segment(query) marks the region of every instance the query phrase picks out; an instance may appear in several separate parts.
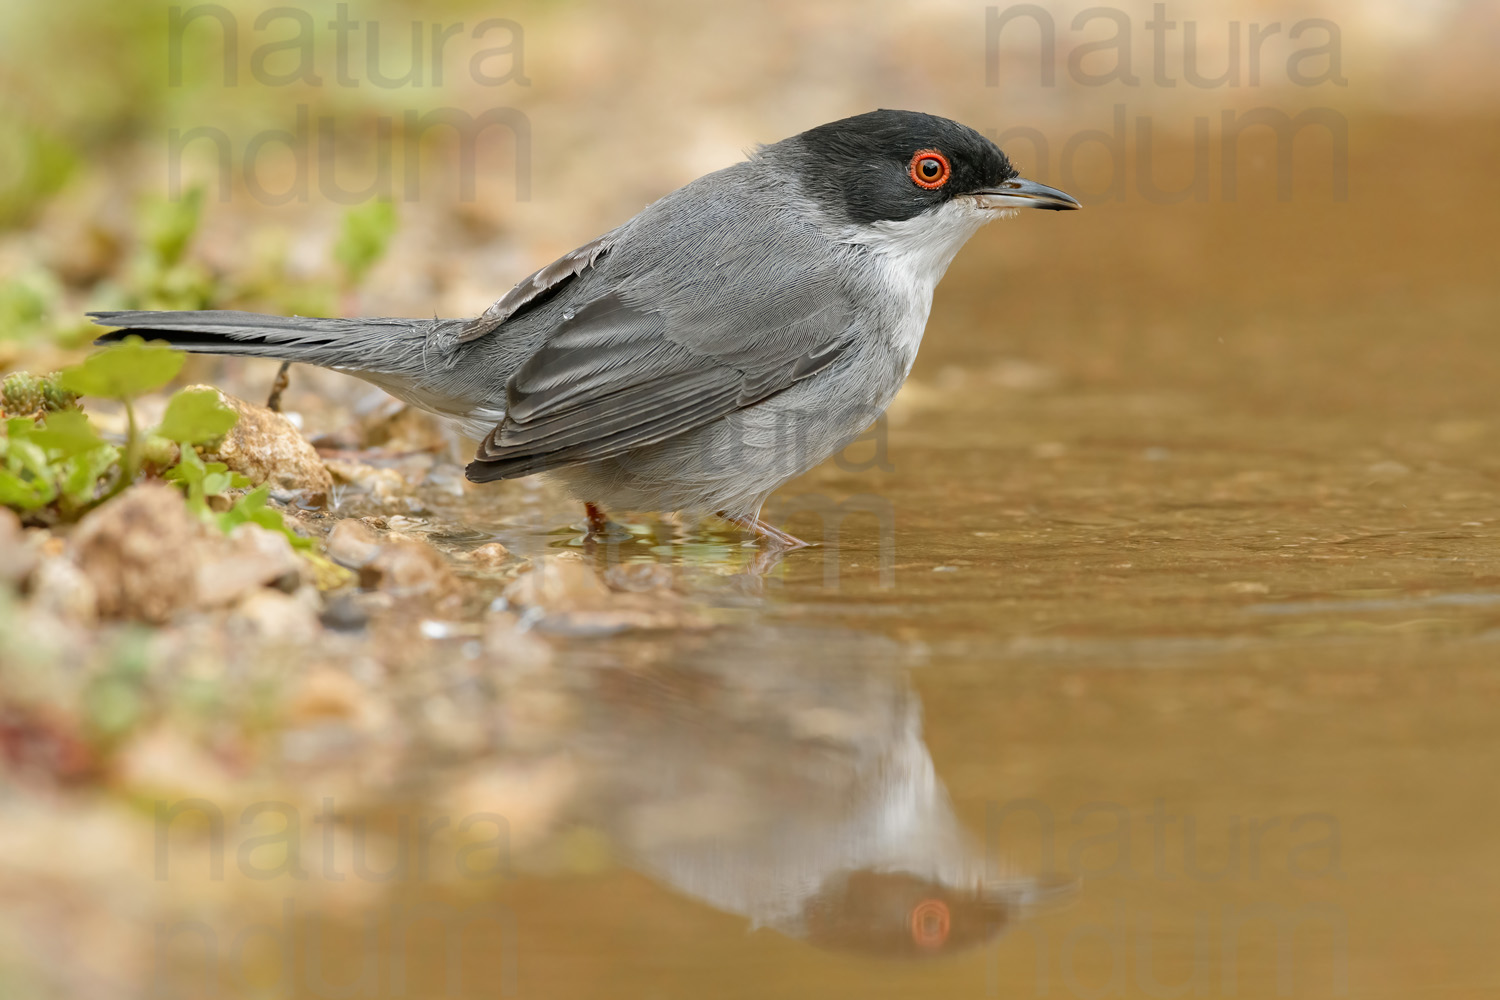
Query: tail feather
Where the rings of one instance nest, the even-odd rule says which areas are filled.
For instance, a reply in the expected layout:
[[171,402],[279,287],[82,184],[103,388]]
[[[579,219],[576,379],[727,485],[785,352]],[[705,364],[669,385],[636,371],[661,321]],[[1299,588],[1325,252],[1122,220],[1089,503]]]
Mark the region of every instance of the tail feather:
[[429,365],[429,350],[441,344],[444,334],[455,337],[463,321],[386,318],[338,319],[275,316],[239,311],[211,310],[203,311],[120,311],[88,313],[90,319],[102,326],[118,327],[94,341],[102,346],[136,334],[148,340],[163,340],[175,348],[196,353],[253,356],[312,364],[364,374],[416,375]]

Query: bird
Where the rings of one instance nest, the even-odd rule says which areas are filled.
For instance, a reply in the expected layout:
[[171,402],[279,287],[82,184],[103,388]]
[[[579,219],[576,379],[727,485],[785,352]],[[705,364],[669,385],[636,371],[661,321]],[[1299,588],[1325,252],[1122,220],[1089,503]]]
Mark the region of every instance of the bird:
[[920,346],[936,286],[959,249],[983,224],[1021,208],[1076,210],[1080,203],[1060,190],[1023,178],[995,142],[957,121],[921,112],[882,109],[834,121],[752,150],[745,159],[672,191],[622,224],[527,276],[477,316],[464,318],[309,318],[224,310],[92,312],[92,321],[114,329],[95,342],[104,346],[135,335],[190,352],[263,357],[350,373],[419,408],[450,419],[480,444],[465,474],[476,484],[543,473],[560,480],[585,507],[591,536],[607,529],[607,509],[717,515],[741,527],[772,552],[810,544],[762,520],[762,505],[777,488],[841,450],[883,413],[907,378]]

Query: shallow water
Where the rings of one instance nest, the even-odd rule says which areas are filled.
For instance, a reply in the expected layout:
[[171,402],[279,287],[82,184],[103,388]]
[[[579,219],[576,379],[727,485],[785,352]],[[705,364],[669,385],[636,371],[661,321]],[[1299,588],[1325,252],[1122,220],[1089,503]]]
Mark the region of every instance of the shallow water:
[[[1491,995],[1500,985],[1492,938],[1500,874],[1493,781],[1500,759],[1492,709],[1500,689],[1500,546],[1496,539],[1500,291],[1492,279],[1494,129],[1372,121],[1355,130],[1349,202],[1313,198],[1167,207],[1130,203],[991,227],[964,252],[941,289],[913,382],[872,435],[779,494],[771,518],[824,546],[791,554],[762,577],[746,573],[755,551],[719,525],[636,524],[613,545],[580,546],[574,508],[552,493],[513,483],[441,513],[439,543],[462,549],[496,537],[522,555],[571,548],[599,561],[665,564],[721,625],[707,633],[559,639],[555,665],[492,696],[509,721],[492,763],[533,766],[538,787],[561,787],[538,821],[510,814],[506,872],[483,880],[407,880],[305,926],[296,935],[326,965],[297,977],[297,995],[316,996],[367,973],[357,995],[676,996],[1328,996]],[[1473,196],[1387,211],[1388,162],[1415,143],[1427,156],[1402,160],[1406,185]],[[399,931],[394,908],[422,903],[445,917]],[[425,803],[446,772],[437,759],[413,799]],[[315,882],[299,912],[323,911]]]

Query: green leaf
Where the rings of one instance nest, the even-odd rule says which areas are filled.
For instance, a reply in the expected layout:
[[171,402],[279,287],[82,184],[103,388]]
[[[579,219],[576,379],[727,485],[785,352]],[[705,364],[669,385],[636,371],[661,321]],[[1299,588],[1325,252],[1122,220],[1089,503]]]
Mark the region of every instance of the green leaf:
[[188,506],[203,516],[211,513],[207,503],[207,497],[221,495],[231,489],[243,489],[251,484],[249,479],[238,473],[229,471],[226,465],[218,462],[205,464],[191,447],[183,447],[181,461],[165,473],[164,478],[186,488]]
[[148,344],[134,334],[122,342],[95,353],[78,365],[62,370],[57,379],[65,389],[83,395],[119,399],[125,399],[160,388],[177,375],[185,360],[186,354],[172,349],[162,342]]
[[239,418],[238,412],[222,402],[217,391],[206,389],[178,391],[169,400],[161,425],[154,432],[165,438],[178,442],[186,448],[191,445],[216,441],[224,436],[235,424]]
[[50,499],[40,490],[38,481],[25,479],[6,468],[0,468],[0,505],[22,511],[34,510],[46,505]]
[[61,468],[61,495],[75,509],[92,505],[99,497],[99,481],[118,463],[119,451],[112,446],[105,444],[91,451],[76,455],[64,462]]
[[280,512],[265,506],[269,495],[269,488],[263,485],[241,497],[229,510],[218,515],[221,529],[227,533],[241,523],[253,523],[270,530],[282,533],[296,549],[311,550],[316,546],[314,540],[296,533],[286,523]]
[[42,425],[31,431],[28,436],[31,441],[44,448],[58,453],[65,458],[90,452],[105,444],[84,414],[76,409],[49,414]]
[[364,278],[369,269],[383,256],[396,229],[397,219],[394,204],[388,200],[376,200],[352,208],[345,214],[340,235],[333,249],[334,258],[344,267],[347,284],[351,287],[357,286]]
[[32,441],[27,436],[10,433],[7,448],[7,465],[10,470],[18,474],[27,472],[37,479],[50,481],[54,471],[44,448]]

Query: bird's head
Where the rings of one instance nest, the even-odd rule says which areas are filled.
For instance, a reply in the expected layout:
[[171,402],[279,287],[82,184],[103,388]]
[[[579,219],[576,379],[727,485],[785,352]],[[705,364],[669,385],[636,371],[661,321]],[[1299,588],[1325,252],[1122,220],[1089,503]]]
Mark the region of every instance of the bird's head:
[[782,143],[796,163],[797,174],[805,191],[824,207],[856,225],[898,223],[954,207],[954,216],[977,210],[989,213],[1012,208],[1077,209],[1080,203],[1059,190],[1021,178],[1006,156],[994,143],[974,129],[945,118],[912,111],[880,110],[815,127]]
[[825,222],[838,230],[842,241],[872,247],[929,294],[961,246],[985,223],[1020,208],[1077,209],[1080,203],[1059,190],[1021,178],[1004,153],[989,139],[969,127],[941,117],[910,111],[879,110],[816,127],[768,148],[776,166],[788,172]]

